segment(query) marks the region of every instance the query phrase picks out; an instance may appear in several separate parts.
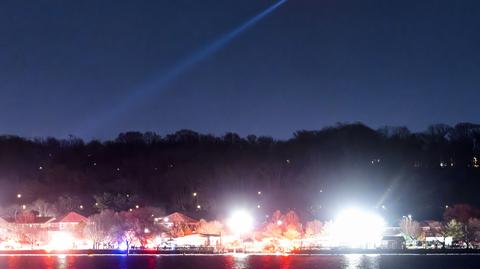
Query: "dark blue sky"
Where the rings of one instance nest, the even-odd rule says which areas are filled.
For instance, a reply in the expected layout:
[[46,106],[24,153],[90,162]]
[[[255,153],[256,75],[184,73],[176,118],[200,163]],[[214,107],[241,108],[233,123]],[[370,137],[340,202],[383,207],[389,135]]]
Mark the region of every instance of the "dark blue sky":
[[245,135],[250,133],[286,138],[299,129],[316,129],[339,122],[361,121],[375,128],[384,125],[405,125],[414,130],[424,130],[429,124],[441,122],[451,124],[463,121],[479,122],[480,78],[480,1],[410,0],[290,0],[214,54],[196,64],[156,91],[144,94],[144,88],[149,87],[181,61],[274,4],[275,0],[231,0],[87,1],[15,1],[0,1],[0,132],[25,136],[65,136],[72,134],[88,138],[114,138],[119,132],[128,130],[153,131],[164,134],[183,128],[217,134],[232,131]]

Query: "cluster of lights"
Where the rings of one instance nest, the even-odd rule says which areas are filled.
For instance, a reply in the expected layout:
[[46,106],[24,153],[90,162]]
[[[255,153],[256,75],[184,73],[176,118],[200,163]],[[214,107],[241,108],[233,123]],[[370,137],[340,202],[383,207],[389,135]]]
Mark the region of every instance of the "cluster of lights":
[[[337,246],[345,246],[358,248],[371,247],[375,247],[377,243],[381,240],[381,236],[385,225],[384,219],[373,213],[356,209],[350,209],[341,212],[334,221],[332,239]],[[233,213],[227,221],[227,225],[233,234],[239,236],[244,235],[252,231],[254,223],[252,216],[246,210],[240,210]],[[67,249],[73,245],[73,239],[71,234],[60,234],[52,239],[48,246],[49,249],[58,250]],[[163,221],[167,226],[172,226],[168,217],[160,218],[151,215],[155,222]],[[120,249],[126,250],[126,245],[124,241],[119,246]],[[276,225],[281,226],[285,223],[281,220],[277,220]],[[146,227],[143,232],[148,235],[151,231]],[[16,196],[18,199],[22,198],[22,194],[17,192]],[[402,217],[411,220],[413,215],[409,215]],[[201,204],[196,205],[197,210],[203,209]],[[199,194],[193,191],[192,196],[196,198]],[[256,195],[261,196],[263,193],[259,190]],[[21,209],[26,210],[27,206],[23,204]],[[386,210],[386,206],[381,204],[381,209]],[[259,209],[262,207],[260,203],[255,206]],[[139,209],[140,205],[136,204],[134,208]],[[83,210],[84,206],[82,204],[78,207]],[[132,207],[128,211],[133,212]],[[94,203],[96,207],[100,204]],[[321,188],[319,192],[324,192]],[[448,205],[443,206],[448,209]],[[128,193],[126,197],[130,196]]]
[[164,222],[168,222],[169,220],[169,218],[167,217],[162,218],[158,217],[155,217],[154,220],[156,222],[163,221]]
[[450,164],[446,162],[440,162],[440,167],[444,168],[449,166],[449,164],[452,168],[454,165],[453,161],[452,163],[451,161]]
[[[341,212],[335,219],[332,226],[332,243],[340,247],[367,248],[378,247],[385,227],[385,221],[379,216],[372,212],[355,209],[349,209]],[[245,235],[251,232],[254,227],[254,220],[251,214],[245,210],[239,210],[232,213],[226,223],[232,234],[238,237],[236,240],[240,239]],[[48,245],[48,250],[65,250],[71,248],[75,241],[71,234],[64,232],[58,232],[50,241]],[[168,227],[172,225],[168,217],[156,217],[153,213],[151,216],[155,222],[161,222]],[[293,246],[292,241],[286,240],[281,240],[280,245],[283,250],[290,250]],[[119,250],[126,250],[127,246],[126,241],[119,244]],[[283,219],[279,219],[274,223],[278,226],[286,225]],[[144,228],[142,233],[147,234],[153,233],[150,229]],[[413,216],[409,214],[403,217],[411,220]],[[201,209],[200,204],[196,208]],[[136,204],[135,208],[141,207]],[[23,205],[24,210],[27,207]],[[79,208],[83,208],[82,204]],[[256,207],[260,208],[260,204]]]

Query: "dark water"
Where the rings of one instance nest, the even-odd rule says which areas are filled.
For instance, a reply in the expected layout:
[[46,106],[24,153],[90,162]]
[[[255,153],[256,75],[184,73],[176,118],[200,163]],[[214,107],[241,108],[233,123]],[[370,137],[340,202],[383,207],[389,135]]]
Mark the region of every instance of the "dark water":
[[353,269],[374,269],[378,268],[407,269],[428,268],[469,269],[480,268],[480,255],[385,255],[379,256],[357,255],[343,255],[339,256],[220,256],[99,256],[0,256],[0,269],[123,269],[231,269],[316,269],[336,268]]

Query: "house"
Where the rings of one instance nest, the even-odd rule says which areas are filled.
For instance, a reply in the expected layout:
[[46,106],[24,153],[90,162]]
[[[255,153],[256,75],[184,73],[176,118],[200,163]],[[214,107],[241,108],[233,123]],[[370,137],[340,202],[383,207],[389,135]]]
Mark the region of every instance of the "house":
[[175,212],[171,214],[164,217],[163,219],[165,222],[174,223],[182,223],[191,225],[195,225],[198,224],[199,221],[179,212]]
[[199,221],[183,214],[178,212],[175,212],[171,214],[163,217],[164,218],[158,218],[157,221],[168,227],[174,225],[186,225],[190,227],[191,228],[195,228],[199,225]]
[[[24,214],[20,214],[13,218],[6,219],[6,228],[10,230],[10,234],[13,240],[22,246],[27,246],[31,248],[45,248],[45,247],[57,249],[66,248],[77,248],[80,246],[84,245],[84,242],[79,240],[73,240],[80,235],[80,230],[78,229],[82,223],[86,224],[88,220],[87,218],[75,212],[70,212],[64,215],[57,217],[40,217],[26,211]],[[2,224],[0,220],[0,231],[2,228]]]
[[[70,212],[58,217],[48,217],[44,216],[40,217],[32,214],[28,214],[20,215],[14,218],[5,219],[9,226],[13,228],[33,228],[49,230],[63,230],[73,228],[77,226],[82,223],[87,223],[88,219],[85,217],[75,212]],[[0,224],[1,227],[1,221]]]
[[73,211],[58,217],[50,219],[46,224],[49,230],[72,230],[76,229],[79,225],[88,223],[88,218]]
[[176,237],[188,235],[195,233],[199,225],[199,221],[179,212],[175,212],[171,214],[160,218],[155,218],[156,223],[163,226],[168,232],[172,237]]
[[15,228],[27,228],[44,229],[48,228],[48,224],[47,223],[53,219],[55,218],[51,217],[39,217],[35,216],[31,215],[33,216],[18,216],[15,218],[10,218],[6,219],[10,227]]

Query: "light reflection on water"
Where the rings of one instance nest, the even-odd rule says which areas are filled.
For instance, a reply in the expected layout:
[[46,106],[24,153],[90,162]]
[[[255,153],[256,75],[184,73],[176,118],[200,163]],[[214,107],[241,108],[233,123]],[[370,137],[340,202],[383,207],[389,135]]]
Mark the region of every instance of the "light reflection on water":
[[372,255],[352,254],[348,254],[343,256],[344,260],[344,263],[342,268],[349,269],[367,268],[370,269],[378,269],[379,267],[379,255]]
[[159,255],[145,256],[54,256],[0,256],[0,269],[381,269],[386,268],[390,269],[445,268],[479,268],[480,260],[480,255],[369,255],[359,255],[351,254],[347,255],[306,256],[260,255],[256,256],[240,255],[210,256],[206,255],[196,256],[163,256]]
[[236,269],[247,269],[247,260],[248,256],[244,255],[234,255],[236,256],[232,256],[233,262],[232,266],[229,268]]
[[66,255],[58,255],[57,258],[58,265],[58,269],[68,269],[67,259]]

